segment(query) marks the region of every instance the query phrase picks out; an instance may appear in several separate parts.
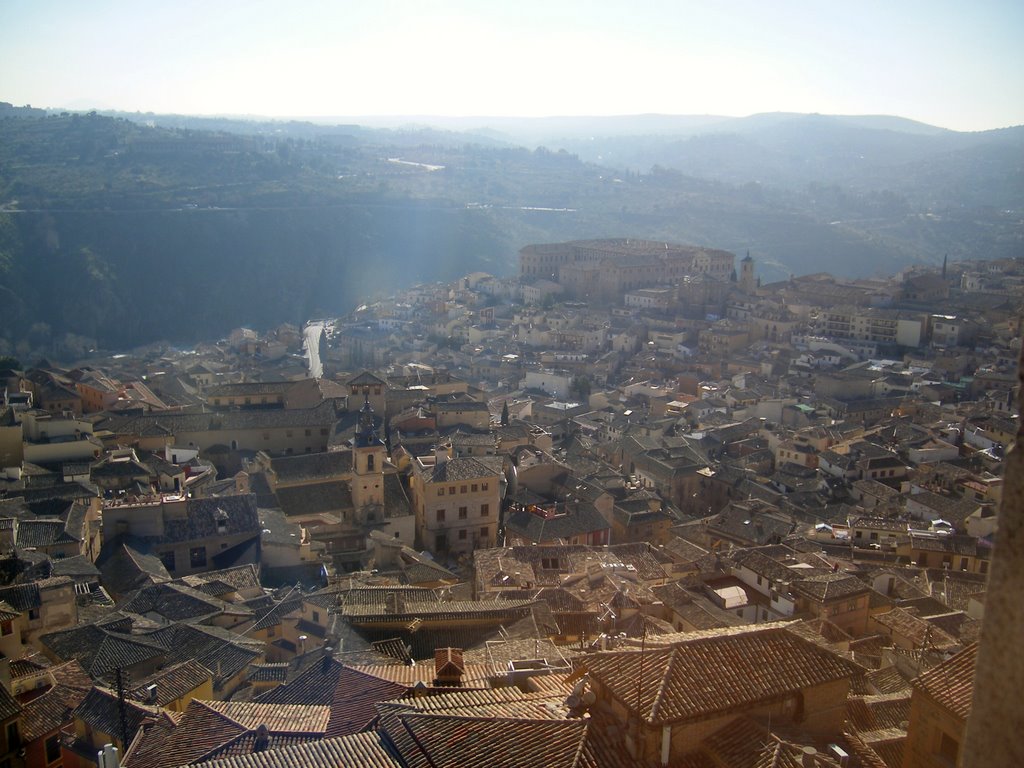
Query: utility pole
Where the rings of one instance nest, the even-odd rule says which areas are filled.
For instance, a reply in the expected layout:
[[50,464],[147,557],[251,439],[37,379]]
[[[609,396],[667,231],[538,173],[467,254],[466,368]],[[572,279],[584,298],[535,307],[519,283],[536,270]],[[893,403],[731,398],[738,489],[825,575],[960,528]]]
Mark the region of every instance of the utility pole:
[[128,735],[127,716],[124,681],[121,666],[116,669],[116,685],[120,722],[122,745],[123,750],[127,750],[129,744]]

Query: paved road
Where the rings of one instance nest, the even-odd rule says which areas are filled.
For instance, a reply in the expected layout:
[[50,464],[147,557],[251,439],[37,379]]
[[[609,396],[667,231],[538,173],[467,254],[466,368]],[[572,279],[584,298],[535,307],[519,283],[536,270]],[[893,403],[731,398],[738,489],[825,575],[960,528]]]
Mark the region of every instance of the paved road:
[[324,329],[324,324],[322,321],[308,322],[303,330],[304,340],[303,347],[306,352],[306,357],[308,361],[309,374],[311,378],[318,379],[322,377],[323,373],[323,367],[319,355],[320,340]]

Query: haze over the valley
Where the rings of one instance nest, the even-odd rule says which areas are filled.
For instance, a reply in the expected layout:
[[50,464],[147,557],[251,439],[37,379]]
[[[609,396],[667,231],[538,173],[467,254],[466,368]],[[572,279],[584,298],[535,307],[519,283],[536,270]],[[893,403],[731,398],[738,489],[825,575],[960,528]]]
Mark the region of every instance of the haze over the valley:
[[221,2],[71,4],[46,1],[0,5],[0,117],[0,156],[0,327],[12,342],[31,333],[42,343],[70,332],[113,347],[152,340],[210,338],[243,323],[259,327],[350,310],[361,302],[417,281],[449,280],[475,270],[507,276],[527,243],[591,237],[639,237],[751,253],[765,282],[823,270],[850,277],[890,274],[910,264],[1021,256],[1024,206],[1024,52],[1016,38],[1024,17],[1020,4],[825,3],[481,3]]
[[194,0],[172,3],[126,0],[89,4],[46,1],[5,3],[0,10],[0,100],[39,107],[275,117],[397,116],[718,115],[739,117],[762,112],[897,115],[954,130],[983,130],[1024,123],[1024,52],[1019,44],[1024,6],[1007,0],[970,3],[899,2],[824,3],[802,0],[768,4],[750,0],[725,4],[659,1],[638,3],[527,0],[497,3],[450,0],[427,5],[409,0],[370,3],[225,0],[214,7]]

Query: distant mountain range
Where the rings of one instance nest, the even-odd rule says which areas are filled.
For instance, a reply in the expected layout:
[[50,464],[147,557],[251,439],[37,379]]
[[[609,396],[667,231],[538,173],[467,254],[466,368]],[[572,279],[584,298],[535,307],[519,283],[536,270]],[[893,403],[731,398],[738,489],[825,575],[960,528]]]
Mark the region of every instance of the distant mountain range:
[[448,279],[472,270],[511,274],[517,250],[528,243],[583,237],[632,236],[708,245],[753,255],[765,280],[822,269],[849,276],[893,272],[911,263],[941,263],[943,257],[1003,257],[1024,255],[1024,127],[964,134],[890,116],[838,116],[773,113],[740,118],[652,115],[582,118],[413,118],[365,124],[134,114],[57,113],[0,104],[0,354],[20,346],[46,350],[72,333],[106,346],[124,346],[163,338],[183,342],[217,336],[242,323],[264,326],[321,312],[343,312],[365,299],[419,280]]

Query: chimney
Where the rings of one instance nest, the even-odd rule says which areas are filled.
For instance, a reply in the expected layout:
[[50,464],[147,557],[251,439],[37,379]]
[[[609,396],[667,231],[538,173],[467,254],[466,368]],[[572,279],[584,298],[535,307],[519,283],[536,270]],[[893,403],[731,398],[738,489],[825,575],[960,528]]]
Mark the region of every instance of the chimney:
[[117,748],[108,742],[97,754],[97,764],[98,768],[120,768],[120,763]]
[[449,460],[450,456],[450,445],[439,444],[434,447],[435,462],[435,466],[441,466]]
[[266,724],[260,724],[256,730],[256,734],[252,749],[253,753],[257,753],[265,751],[269,746],[269,729]]
[[805,746],[801,748],[802,756],[802,760],[801,765],[805,768],[815,768],[818,764],[817,755],[818,753],[816,748],[812,746]]
[[435,650],[435,683],[439,685],[454,686],[460,686],[464,669],[463,650],[456,648],[448,647]]

